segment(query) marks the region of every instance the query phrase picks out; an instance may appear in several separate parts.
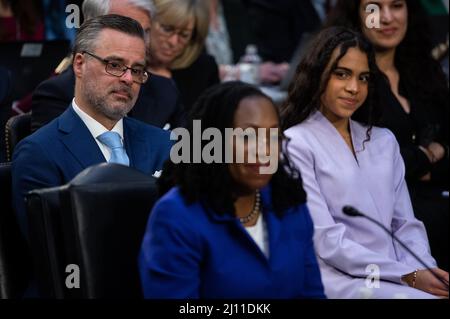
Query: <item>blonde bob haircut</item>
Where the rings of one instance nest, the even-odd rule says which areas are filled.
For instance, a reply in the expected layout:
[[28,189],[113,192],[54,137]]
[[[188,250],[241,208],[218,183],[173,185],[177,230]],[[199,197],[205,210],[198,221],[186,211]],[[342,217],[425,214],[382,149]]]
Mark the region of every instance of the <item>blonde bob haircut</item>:
[[182,54],[175,59],[170,66],[171,69],[182,69],[188,67],[198,58],[204,47],[206,38],[208,34],[210,20],[209,11],[209,0],[153,0],[156,10],[155,21],[166,25],[170,25],[179,28],[185,28],[192,19],[194,22],[194,28],[191,39],[188,43]]

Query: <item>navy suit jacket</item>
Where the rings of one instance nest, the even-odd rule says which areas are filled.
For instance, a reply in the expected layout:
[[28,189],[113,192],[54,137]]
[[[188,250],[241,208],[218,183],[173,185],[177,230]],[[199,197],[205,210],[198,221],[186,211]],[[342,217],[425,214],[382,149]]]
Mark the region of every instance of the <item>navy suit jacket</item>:
[[[142,85],[139,95],[135,105],[128,116],[149,124],[163,128],[168,122],[172,128],[185,126],[185,111],[180,99],[178,90],[175,84],[172,80],[159,76],[151,74],[148,82]],[[40,84],[33,93],[32,102],[31,127],[33,132],[34,131],[47,124],[64,112],[71,103],[74,96],[75,76],[72,67],[71,67],[59,75],[48,79]]]
[[174,188],[158,201],[151,213],[142,245],[139,260],[141,280],[145,297],[155,299],[176,299],[209,298],[216,299],[253,298],[257,299],[296,298],[325,298],[319,269],[314,251],[313,240],[313,224],[307,208],[305,204],[286,212],[282,217],[278,217],[270,208],[270,188],[263,189],[261,196],[264,206],[269,208],[263,212],[268,230],[270,256],[268,260],[236,217],[220,215],[204,208],[200,203],[186,204],[178,188]]
[[[18,220],[24,234],[28,234],[24,196],[30,191],[35,189],[59,186],[69,182],[79,173],[87,167],[106,161],[94,138],[84,123],[70,106],[63,114],[49,124],[23,140],[15,148],[12,165],[13,201],[14,207],[18,216]],[[172,143],[170,139],[170,133],[161,129],[130,118],[124,118],[124,143],[130,162],[130,166],[146,174],[153,175],[155,171],[161,170],[164,162],[169,156]]]

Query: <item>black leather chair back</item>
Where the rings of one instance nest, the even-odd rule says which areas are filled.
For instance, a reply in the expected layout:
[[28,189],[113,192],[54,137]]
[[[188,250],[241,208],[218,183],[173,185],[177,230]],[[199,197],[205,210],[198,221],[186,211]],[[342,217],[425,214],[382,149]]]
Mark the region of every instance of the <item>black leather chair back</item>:
[[[142,298],[137,262],[138,254],[150,211],[157,198],[155,178],[143,174],[131,168],[120,165],[103,163],[87,169],[81,173],[66,186],[59,188],[60,212],[59,217],[50,215],[54,226],[59,224],[60,232],[55,227],[46,235],[53,234],[56,238],[50,238],[44,235],[47,241],[62,242],[62,247],[56,247],[54,256],[49,255],[50,259],[58,259],[52,262],[58,268],[52,273],[60,276],[56,281],[56,287],[63,283],[63,298]],[[68,289],[64,284],[65,280],[69,274],[64,272],[67,265],[78,265],[80,272],[80,288]],[[33,221],[29,228],[34,228]],[[49,247],[55,244],[49,243]]]
[[21,233],[14,213],[12,208],[11,185],[11,163],[0,163],[0,249],[0,298],[4,299],[15,298],[21,298],[23,295],[27,286],[32,267],[28,249],[24,238]]
[[5,128],[6,157],[8,161],[12,161],[12,157],[14,150],[15,146],[24,138],[31,134],[31,113],[26,113],[11,117],[7,122]]
[[66,297],[65,282],[64,283],[66,259],[67,259],[64,246],[64,238],[63,229],[61,225],[61,211],[60,197],[68,189],[65,185],[60,187],[50,188],[34,190],[28,193],[26,198],[27,204],[30,244],[30,248],[32,253],[35,278],[39,297],[44,298],[53,298],[62,299]]

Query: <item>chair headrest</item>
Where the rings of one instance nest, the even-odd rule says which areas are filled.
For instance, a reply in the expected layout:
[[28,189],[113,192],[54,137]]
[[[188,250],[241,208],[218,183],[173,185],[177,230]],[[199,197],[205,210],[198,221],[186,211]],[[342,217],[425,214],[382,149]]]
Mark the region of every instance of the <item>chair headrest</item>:
[[72,180],[69,184],[71,186],[79,186],[96,184],[119,183],[126,183],[147,182],[154,183],[156,179],[128,166],[112,163],[101,163],[85,169],[75,177]]

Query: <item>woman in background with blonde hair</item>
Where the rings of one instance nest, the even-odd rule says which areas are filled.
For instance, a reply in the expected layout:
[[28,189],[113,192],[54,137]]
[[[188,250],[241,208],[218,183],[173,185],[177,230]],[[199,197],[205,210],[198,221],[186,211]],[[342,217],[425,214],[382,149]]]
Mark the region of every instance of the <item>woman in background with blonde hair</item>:
[[205,40],[207,36],[209,27],[209,0],[154,0],[156,13],[150,33],[150,61],[149,70],[153,73],[173,79],[181,93],[183,103],[188,111],[197,99],[205,89],[219,82],[218,67],[213,57],[207,55],[204,51]]

